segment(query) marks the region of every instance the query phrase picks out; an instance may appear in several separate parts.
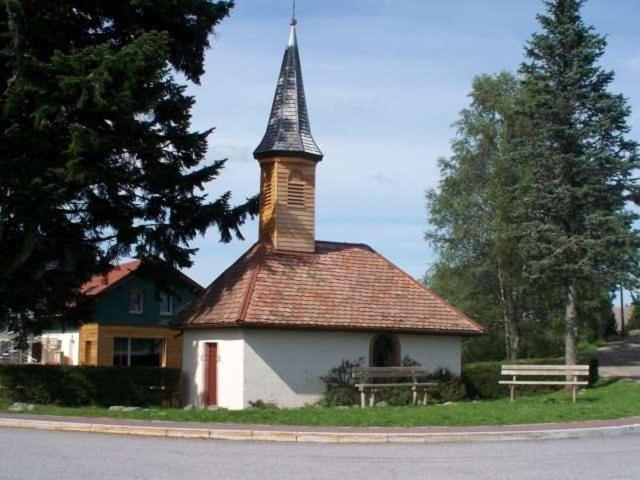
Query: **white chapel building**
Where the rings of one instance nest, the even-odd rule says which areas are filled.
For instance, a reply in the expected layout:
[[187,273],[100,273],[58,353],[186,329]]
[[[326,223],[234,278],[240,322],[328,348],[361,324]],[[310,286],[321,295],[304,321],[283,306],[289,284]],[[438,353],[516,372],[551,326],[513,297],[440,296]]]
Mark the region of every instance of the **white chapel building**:
[[460,373],[462,337],[482,334],[483,328],[366,245],[315,240],[315,172],[324,156],[311,135],[296,34],[296,24],[293,20],[265,136],[253,154],[260,167],[260,213],[258,242],[207,287],[182,315],[179,326],[183,331],[184,402],[199,407],[214,405],[231,409],[247,408],[251,401],[273,402],[282,407],[297,407],[320,400],[325,388],[320,378],[343,360],[363,359],[367,366],[396,366],[407,355],[429,370],[443,366],[455,373]]

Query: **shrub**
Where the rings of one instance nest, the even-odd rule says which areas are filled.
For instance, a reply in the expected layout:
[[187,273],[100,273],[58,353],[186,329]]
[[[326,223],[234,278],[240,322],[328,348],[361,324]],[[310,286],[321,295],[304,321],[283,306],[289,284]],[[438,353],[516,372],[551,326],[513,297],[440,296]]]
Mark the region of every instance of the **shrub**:
[[[352,368],[362,366],[364,359],[360,358],[355,361],[344,360],[337,366],[332,368],[327,375],[320,377],[327,387],[321,404],[328,406],[343,406],[360,405],[360,394],[355,387],[355,383],[352,377]],[[442,402],[453,401],[458,401],[464,398],[466,394],[465,387],[461,379],[450,372],[447,368],[440,367],[427,375],[426,381],[436,381],[440,384],[430,392],[430,401]],[[384,401],[393,406],[411,405],[413,400],[412,390],[408,387],[393,387],[384,389],[376,394],[376,401]],[[421,365],[409,356],[405,356],[400,364],[404,367],[419,366]],[[403,382],[412,380],[399,378],[393,381]]]
[[250,407],[252,408],[264,410],[275,410],[279,409],[278,405],[276,403],[272,402],[265,402],[265,401],[261,399],[256,399],[258,400],[248,402]]
[[[563,364],[565,359],[559,358],[541,358],[539,359],[530,359],[514,361],[488,362],[465,364],[462,369],[462,381],[466,389],[469,398],[493,399],[501,398],[509,396],[509,390],[507,386],[503,385],[499,385],[501,366],[504,364],[532,364],[547,365]],[[592,385],[599,379],[598,368],[598,361],[596,355],[583,355],[578,358],[578,364],[587,364],[590,366],[589,373],[589,384]],[[541,385],[527,385],[526,388],[519,390],[525,394],[531,394],[547,392],[557,390],[557,387]]]
[[176,403],[179,392],[180,369],[131,367],[48,366],[38,365],[0,365],[0,384],[9,400],[43,404],[56,404],[68,406],[95,405],[105,406],[118,405],[160,406]]
[[352,368],[362,366],[364,359],[362,357],[354,361],[347,360],[343,359],[339,365],[330,369],[326,375],[320,377],[325,384],[326,388],[322,403],[328,406],[350,406],[355,404],[359,404],[359,393],[356,389],[354,380],[352,377]]
[[431,393],[434,401],[443,403],[448,402],[455,402],[464,399],[467,395],[465,386],[461,378],[455,375],[446,367],[439,367],[429,374],[429,379],[438,383],[438,385]]

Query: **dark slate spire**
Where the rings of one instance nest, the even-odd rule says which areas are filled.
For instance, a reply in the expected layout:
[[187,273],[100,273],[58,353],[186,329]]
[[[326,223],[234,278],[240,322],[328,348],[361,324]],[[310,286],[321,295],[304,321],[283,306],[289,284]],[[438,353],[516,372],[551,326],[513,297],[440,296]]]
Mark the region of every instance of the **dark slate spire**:
[[291,30],[288,44],[284,56],[269,120],[265,135],[261,142],[254,152],[254,158],[259,159],[275,155],[300,157],[318,161],[322,159],[323,155],[312,137],[306,103],[296,33],[296,21],[294,17],[291,22]]

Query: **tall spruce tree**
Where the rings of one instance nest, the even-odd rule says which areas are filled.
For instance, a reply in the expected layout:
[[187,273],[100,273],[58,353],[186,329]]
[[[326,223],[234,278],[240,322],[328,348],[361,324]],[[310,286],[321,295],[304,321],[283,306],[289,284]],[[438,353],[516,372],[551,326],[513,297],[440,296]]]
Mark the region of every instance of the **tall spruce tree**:
[[566,326],[565,353],[567,364],[575,364],[578,333],[579,283],[611,285],[619,281],[631,286],[638,269],[638,236],[631,225],[639,217],[627,208],[627,201],[638,196],[638,184],[633,175],[639,165],[636,143],[628,138],[629,128],[627,121],[630,111],[624,98],[608,91],[614,75],[597,64],[605,51],[606,41],[584,22],[580,15],[584,0],[554,0],[545,2],[546,13],[537,17],[543,30],[533,35],[526,48],[526,60],[520,70],[528,99],[526,112],[533,125],[534,137],[518,153],[527,163],[524,180],[519,184],[521,205],[528,220],[522,225],[522,251],[528,261],[527,272],[531,278],[546,286],[555,285],[563,295]]
[[119,258],[133,254],[144,259],[162,258],[174,266],[187,267],[194,252],[188,242],[212,226],[218,226],[223,242],[240,235],[239,227],[247,215],[256,211],[256,199],[232,208],[229,192],[211,200],[204,192],[205,185],[220,175],[225,161],[204,163],[210,131],[192,131],[190,123],[194,99],[186,94],[183,78],[197,83],[204,70],[204,55],[215,26],[229,14],[233,1],[185,0],[28,0],[3,0],[0,9],[0,256],[0,312],[9,319],[12,327],[24,331],[41,329],[50,318],[83,301],[77,288],[92,275],[107,271]]

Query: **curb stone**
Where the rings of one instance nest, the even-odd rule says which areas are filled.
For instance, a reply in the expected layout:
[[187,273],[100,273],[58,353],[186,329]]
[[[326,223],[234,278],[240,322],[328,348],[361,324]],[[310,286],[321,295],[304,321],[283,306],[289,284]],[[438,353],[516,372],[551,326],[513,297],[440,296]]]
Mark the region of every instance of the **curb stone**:
[[298,443],[409,443],[423,444],[428,443],[456,443],[566,439],[613,436],[633,432],[640,432],[640,423],[631,423],[626,425],[557,429],[457,432],[395,433],[365,433],[306,431],[248,430],[158,427],[154,426],[120,425],[0,418],[0,428],[11,428],[74,432],[96,433],[120,435],[161,437],[172,438],[281,442]]

